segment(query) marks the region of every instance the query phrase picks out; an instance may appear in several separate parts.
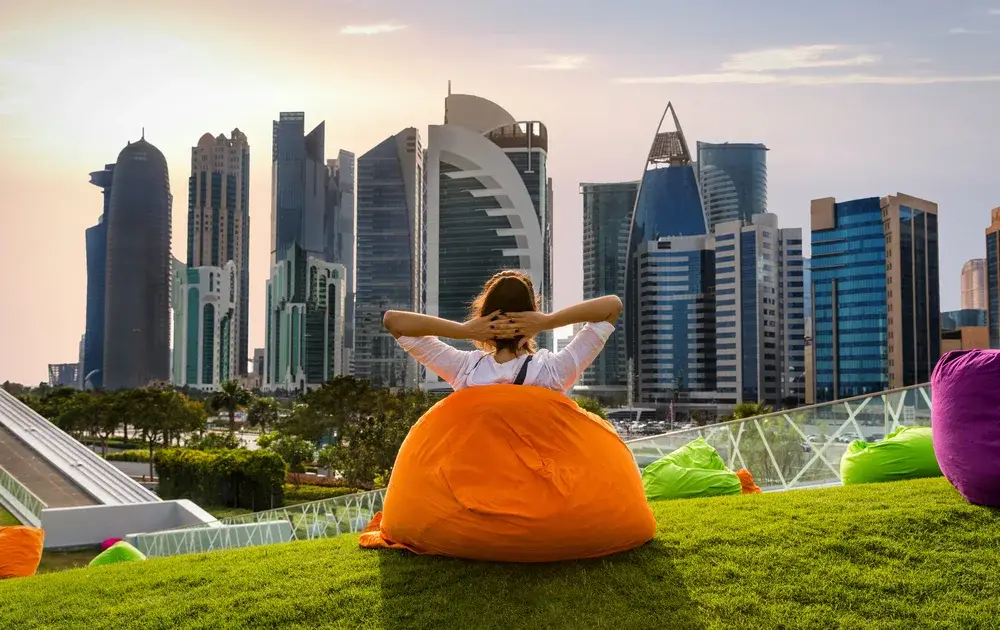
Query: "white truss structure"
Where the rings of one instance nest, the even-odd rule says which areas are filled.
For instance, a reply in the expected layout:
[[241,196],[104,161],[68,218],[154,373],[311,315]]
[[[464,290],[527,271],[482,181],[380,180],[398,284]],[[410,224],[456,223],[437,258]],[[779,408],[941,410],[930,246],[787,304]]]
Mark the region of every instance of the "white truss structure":
[[930,426],[931,392],[928,384],[896,390],[692,429],[677,431],[627,442],[640,469],[701,436],[718,450],[730,468],[748,468],[764,492],[836,484],[840,483],[839,461],[853,439],[877,442],[900,426]]

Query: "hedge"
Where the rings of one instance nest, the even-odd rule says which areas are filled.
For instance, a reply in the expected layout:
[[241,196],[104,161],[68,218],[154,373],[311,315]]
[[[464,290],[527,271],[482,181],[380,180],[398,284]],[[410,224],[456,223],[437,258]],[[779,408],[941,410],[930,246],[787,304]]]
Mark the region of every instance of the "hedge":
[[311,475],[303,473],[294,473],[288,472],[285,483],[295,485],[303,485],[327,487],[347,487],[346,480],[320,475]]
[[108,461],[131,462],[148,463],[149,461],[149,452],[146,450],[128,450],[115,453],[109,453],[104,457]]
[[158,450],[154,456],[154,463],[159,480],[158,493],[164,499],[189,499],[201,504],[243,508],[256,511],[282,506],[284,499],[285,462],[276,454],[264,449],[253,451],[240,449],[208,452],[181,448],[171,448]]
[[355,488],[343,487],[329,487],[305,485],[301,485],[297,487],[291,484],[284,485],[284,505],[290,505],[325,500],[356,493],[364,491]]

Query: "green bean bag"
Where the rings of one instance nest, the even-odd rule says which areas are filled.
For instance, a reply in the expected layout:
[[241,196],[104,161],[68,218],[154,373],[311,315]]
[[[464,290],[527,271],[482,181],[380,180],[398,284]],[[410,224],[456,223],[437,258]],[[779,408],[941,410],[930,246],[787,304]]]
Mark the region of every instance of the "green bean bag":
[[146,556],[129,543],[120,541],[102,552],[91,561],[88,566],[93,567],[103,566],[120,563],[134,562],[146,560]]
[[738,475],[727,467],[717,451],[701,437],[695,440],[647,466],[641,474],[647,500],[657,500],[691,498],[741,494],[742,485]]
[[849,445],[841,460],[840,467],[841,477],[843,485],[853,485],[894,481],[943,476],[933,449],[931,429],[923,427],[899,427],[880,442],[870,443],[858,439]]

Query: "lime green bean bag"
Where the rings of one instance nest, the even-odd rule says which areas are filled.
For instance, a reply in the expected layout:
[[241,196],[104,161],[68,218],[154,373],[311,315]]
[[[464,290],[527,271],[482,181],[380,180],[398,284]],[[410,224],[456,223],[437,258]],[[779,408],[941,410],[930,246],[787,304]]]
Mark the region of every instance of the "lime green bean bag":
[[702,438],[695,440],[647,466],[641,474],[647,500],[657,500],[691,498],[741,494],[742,486],[738,475],[727,467],[717,451]]
[[840,465],[841,478],[844,485],[851,485],[906,480],[921,478],[943,476],[933,449],[931,429],[923,427],[899,427],[880,442],[870,443],[860,440],[852,442],[843,456]]
[[120,563],[142,561],[146,560],[146,556],[129,543],[121,541],[116,543],[98,555],[89,563],[88,567],[94,567],[103,566]]

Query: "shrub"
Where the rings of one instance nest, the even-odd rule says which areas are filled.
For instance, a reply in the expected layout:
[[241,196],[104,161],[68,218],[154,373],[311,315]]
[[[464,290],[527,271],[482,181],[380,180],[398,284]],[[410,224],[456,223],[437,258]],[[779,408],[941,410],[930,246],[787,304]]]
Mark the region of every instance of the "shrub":
[[148,463],[149,461],[149,454],[147,450],[128,450],[126,451],[112,453],[108,453],[105,459],[109,461]]
[[325,500],[356,493],[364,491],[355,488],[343,487],[330,487],[303,485],[296,487],[290,484],[286,484],[284,490],[284,505],[290,505]]
[[267,450],[250,451],[242,449],[207,451],[179,448],[157,450],[153,458],[159,479],[158,493],[164,499],[186,498],[202,504],[242,508],[252,510],[268,509],[282,505],[286,466],[280,456]]
[[187,447],[203,451],[218,450],[237,449],[242,448],[242,444],[239,438],[235,434],[229,433],[207,433],[200,437],[195,436],[189,439],[186,443]]
[[347,487],[348,485],[345,480],[331,477],[293,473],[289,472],[286,478],[286,483],[298,485],[305,485],[321,487]]

